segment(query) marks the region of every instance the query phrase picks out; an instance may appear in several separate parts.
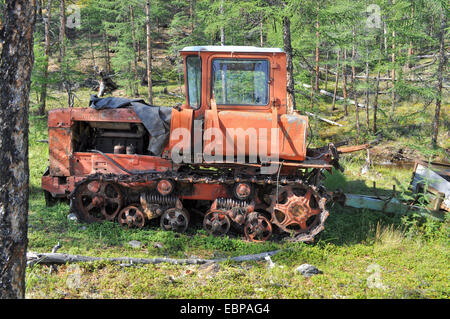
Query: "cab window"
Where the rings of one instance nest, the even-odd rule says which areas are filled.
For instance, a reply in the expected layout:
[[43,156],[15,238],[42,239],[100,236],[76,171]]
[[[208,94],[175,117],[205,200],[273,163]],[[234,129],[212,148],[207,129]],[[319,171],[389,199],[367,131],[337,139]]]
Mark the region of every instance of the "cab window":
[[186,59],[186,66],[187,84],[188,98],[188,102],[191,108],[196,109],[200,108],[201,98],[201,61],[200,57],[196,56],[188,56]]
[[263,106],[268,104],[269,98],[269,62],[266,60],[255,60],[251,59],[245,60],[239,59],[214,59],[212,63],[212,93],[218,105],[248,105]]

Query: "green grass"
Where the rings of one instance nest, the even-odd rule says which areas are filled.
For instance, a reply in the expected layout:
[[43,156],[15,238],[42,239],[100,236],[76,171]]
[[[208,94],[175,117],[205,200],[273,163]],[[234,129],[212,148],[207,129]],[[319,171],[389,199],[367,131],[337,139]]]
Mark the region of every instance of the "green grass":
[[[420,217],[388,215],[379,212],[341,207],[337,204],[328,204],[330,215],[326,223],[326,229],[318,235],[314,244],[294,243],[272,241],[260,244],[246,242],[240,237],[212,237],[199,227],[190,229],[185,235],[166,232],[153,225],[142,230],[123,230],[115,223],[83,224],[67,220],[69,208],[65,202],[47,208],[39,182],[48,162],[48,145],[37,141],[47,138],[46,117],[30,115],[30,180],[29,251],[49,252],[58,241],[62,246],[59,252],[104,257],[128,256],[133,257],[151,257],[164,256],[178,258],[198,257],[203,258],[229,257],[280,249],[287,249],[272,257],[275,267],[269,270],[267,262],[222,262],[217,267],[172,265],[165,264],[125,267],[106,262],[100,263],[59,266],[57,271],[50,274],[47,266],[37,265],[27,269],[26,298],[449,298],[449,221],[438,222]],[[346,172],[328,175],[325,184],[329,190],[340,188],[347,192],[371,194],[372,182],[376,181],[383,194],[389,194],[395,182],[398,190],[408,185],[411,177],[412,170],[372,166],[366,175],[359,172],[366,153],[348,155],[341,159]],[[302,263],[314,264],[324,273],[307,279],[294,270]],[[160,93],[163,88],[156,88],[155,104],[169,106],[181,100]],[[82,90],[76,93],[80,99],[76,106],[87,106],[90,92]],[[59,107],[64,96],[53,91],[54,99],[49,101],[48,109]],[[133,239],[144,243],[141,249],[133,249],[127,243]],[[414,144],[414,139],[403,136],[409,143]],[[177,86],[170,86],[169,91],[177,90]]]

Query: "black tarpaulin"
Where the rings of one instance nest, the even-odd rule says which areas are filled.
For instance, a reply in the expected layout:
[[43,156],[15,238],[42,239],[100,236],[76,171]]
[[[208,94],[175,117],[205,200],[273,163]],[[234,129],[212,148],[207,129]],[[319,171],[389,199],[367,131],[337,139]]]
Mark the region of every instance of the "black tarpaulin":
[[97,110],[105,109],[126,108],[128,107],[133,109],[136,114],[140,119],[151,136],[148,149],[151,155],[157,156],[161,156],[162,151],[169,140],[170,134],[170,125],[172,109],[168,107],[162,107],[150,105],[141,99],[131,99],[116,97],[112,97],[100,98],[92,94],[89,104],[90,107]]

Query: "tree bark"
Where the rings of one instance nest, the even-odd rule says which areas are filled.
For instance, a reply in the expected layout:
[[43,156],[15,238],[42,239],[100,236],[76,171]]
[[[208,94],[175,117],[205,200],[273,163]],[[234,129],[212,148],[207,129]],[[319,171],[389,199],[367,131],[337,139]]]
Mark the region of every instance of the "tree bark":
[[220,40],[221,46],[225,46],[225,37],[224,22],[223,23],[224,19],[225,21],[224,14],[223,0],[222,0],[219,9],[222,21],[222,24],[220,28]]
[[129,7],[130,11],[131,29],[133,51],[133,53],[134,60],[133,61],[133,66],[134,82],[133,84],[134,96],[137,97],[139,96],[138,85],[139,81],[138,70],[137,58],[136,49],[136,38],[135,33],[134,12],[133,7],[131,4]]
[[151,38],[150,12],[150,0],[147,0],[145,10],[146,8],[146,27],[147,49],[147,70],[148,92],[148,98],[149,104],[153,104],[152,97],[152,63],[151,58],[152,60]]
[[328,69],[329,65],[328,63],[329,55],[329,51],[327,51],[326,56],[325,73],[325,82],[324,87],[325,85],[325,89],[327,92],[328,80]]
[[435,114],[433,122],[432,132],[432,142],[433,146],[437,146],[437,139],[438,137],[440,112],[442,99],[443,78],[443,74],[446,63],[445,44],[446,16],[444,12],[443,4],[441,4],[440,21],[440,32],[439,37],[440,45],[439,64],[437,76],[438,76],[437,91],[436,103],[435,110]]
[[347,49],[344,49],[343,58],[342,72],[343,74],[343,90],[344,104],[344,108],[345,116],[348,116],[347,100],[348,96],[347,87],[347,63],[346,65],[347,57]]
[[46,17],[43,16],[44,24],[45,41],[44,50],[45,58],[44,79],[42,85],[42,89],[40,99],[41,104],[38,111],[39,115],[44,115],[46,106],[47,87],[48,77],[48,68],[50,49],[50,30],[51,10],[52,0],[48,0],[46,11]]
[[91,25],[91,21],[89,15],[88,18],[88,28],[89,40],[91,52],[91,55],[94,69],[96,68],[95,51],[94,51],[92,35]]
[[0,177],[0,299],[25,298],[25,281],[26,253],[28,242],[27,232],[29,189],[28,138],[28,114],[31,73],[34,60],[33,51],[33,35],[36,16],[36,0],[7,0],[1,37],[3,41],[1,56],[0,73],[2,77],[0,84],[0,163],[2,170]]
[[293,112],[296,108],[295,95],[295,86],[293,70],[293,59],[291,42],[290,21],[289,17],[283,16],[283,35],[284,51],[286,52],[287,74],[287,113],[289,114]]
[[259,29],[260,37],[260,47],[263,47],[264,45],[264,16],[263,12],[261,12],[260,17]]
[[366,123],[367,131],[371,130],[370,129],[370,121],[369,106],[368,108],[369,102],[369,56],[369,48],[367,40],[366,41],[366,66],[366,78],[365,105],[367,106],[366,109]]
[[356,77],[355,79],[356,71],[355,63],[356,51],[355,43],[356,33],[355,28],[353,28],[353,36],[352,57],[352,88],[353,98],[355,102],[355,114],[356,122],[357,136],[359,139],[360,133],[359,112],[359,108],[358,103],[356,85]]
[[105,28],[103,31],[104,55],[105,61],[105,68],[108,74],[111,74],[111,60],[109,52],[109,39]]
[[373,133],[375,134],[377,131],[377,119],[378,101],[379,91],[380,75],[380,71],[377,72],[377,73],[375,89],[375,93],[373,109]]
[[65,53],[65,42],[64,44],[65,36],[66,19],[65,8],[65,0],[60,0],[60,22],[59,37],[60,51],[59,62],[63,62],[64,61]]
[[340,51],[339,49],[337,56],[336,70],[335,83],[333,98],[332,102],[332,106],[331,110],[333,111],[336,110],[335,105],[337,92],[339,81],[339,65],[340,55]]
[[[396,74],[395,65],[396,57],[395,53],[396,43],[395,44],[396,33],[395,28],[392,32],[392,49],[391,60],[393,67],[391,71],[392,84],[391,109],[392,114],[395,110],[395,105],[396,97],[395,88]],[[392,0],[392,5],[395,5],[395,0]]]
[[314,88],[316,92],[317,91],[319,90],[319,78],[320,74],[319,63],[320,57],[319,59],[320,54],[320,50],[319,47],[320,43],[319,38],[319,23],[318,18],[317,16],[316,27],[316,41],[315,60],[315,84]]

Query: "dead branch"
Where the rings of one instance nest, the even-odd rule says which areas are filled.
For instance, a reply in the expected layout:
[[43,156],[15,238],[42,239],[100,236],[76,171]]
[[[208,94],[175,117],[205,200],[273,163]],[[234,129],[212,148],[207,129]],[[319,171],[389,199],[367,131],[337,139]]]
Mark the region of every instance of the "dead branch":
[[[319,92],[320,94],[332,97],[334,96],[334,94],[330,92],[326,91],[322,89]],[[358,107],[363,108],[367,107],[364,104],[358,103]],[[340,96],[336,96],[336,100],[345,100],[344,98]],[[348,99],[349,104],[355,104],[355,102],[356,101]],[[303,86],[307,88],[311,88],[311,85],[306,84],[302,84]],[[370,105],[369,108],[372,108]]]
[[60,265],[73,263],[92,262],[113,262],[129,264],[157,264],[161,263],[178,264],[184,265],[189,264],[197,264],[214,263],[226,261],[244,262],[247,261],[256,261],[265,259],[265,257],[275,255],[283,250],[276,250],[257,254],[245,255],[227,258],[209,259],[200,259],[196,258],[184,259],[177,259],[161,257],[153,258],[143,258],[121,257],[112,258],[96,257],[56,253],[35,253],[31,252],[27,253],[27,266],[32,266],[36,264],[49,265]]
[[163,93],[169,95],[179,98],[184,98],[184,96],[179,95],[175,93],[169,92],[166,87],[163,89]]
[[327,119],[319,116],[313,113],[309,112],[305,112],[307,115],[315,117],[319,119],[320,120],[332,125],[343,127],[343,125],[333,121]]

